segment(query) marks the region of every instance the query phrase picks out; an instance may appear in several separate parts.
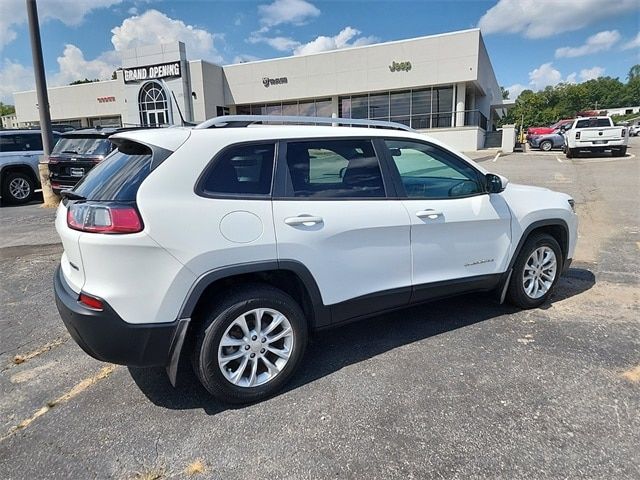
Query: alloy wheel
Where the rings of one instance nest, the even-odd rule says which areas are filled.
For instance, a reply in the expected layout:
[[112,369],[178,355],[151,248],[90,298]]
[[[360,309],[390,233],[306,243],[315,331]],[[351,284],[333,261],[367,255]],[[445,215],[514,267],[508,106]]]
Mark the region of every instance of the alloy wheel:
[[525,264],[523,274],[523,285],[525,293],[532,299],[537,299],[543,296],[548,292],[556,278],[557,268],[557,261],[555,252],[549,246],[542,246],[535,249],[528,258]]
[[221,338],[218,350],[218,365],[225,378],[234,385],[240,387],[254,387],[266,384],[275,378],[285,367],[289,361],[294,346],[294,336],[292,327],[288,319],[279,311],[267,308],[259,308],[248,311],[237,317],[226,330]]
[[16,177],[10,181],[8,190],[11,196],[17,200],[23,200],[27,198],[30,194],[31,188],[28,181],[24,178],[20,177]]

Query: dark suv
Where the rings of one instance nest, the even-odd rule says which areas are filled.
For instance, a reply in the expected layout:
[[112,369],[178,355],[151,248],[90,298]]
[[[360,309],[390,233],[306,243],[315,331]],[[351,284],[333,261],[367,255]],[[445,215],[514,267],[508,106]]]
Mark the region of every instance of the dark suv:
[[116,148],[107,138],[112,134],[130,129],[125,128],[97,127],[90,129],[84,129],[71,131],[61,134],[60,139],[53,150],[49,160],[49,165],[51,184],[53,191],[58,194],[63,190],[72,188],[83,176]]

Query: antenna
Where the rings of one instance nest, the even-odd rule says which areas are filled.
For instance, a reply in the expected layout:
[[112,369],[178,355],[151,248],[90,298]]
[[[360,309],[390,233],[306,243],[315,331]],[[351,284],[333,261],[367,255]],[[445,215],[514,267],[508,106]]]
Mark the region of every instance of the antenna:
[[176,98],[175,94],[172,89],[171,92],[172,95],[177,109],[181,120],[181,126],[185,126],[187,123],[184,118]]
[[177,109],[179,115],[181,120],[181,126],[195,126],[195,124],[190,122],[185,121],[184,117],[182,113],[176,97],[174,91],[170,88],[168,86],[166,82],[162,79],[161,80],[161,81],[163,85],[166,89],[170,91]]

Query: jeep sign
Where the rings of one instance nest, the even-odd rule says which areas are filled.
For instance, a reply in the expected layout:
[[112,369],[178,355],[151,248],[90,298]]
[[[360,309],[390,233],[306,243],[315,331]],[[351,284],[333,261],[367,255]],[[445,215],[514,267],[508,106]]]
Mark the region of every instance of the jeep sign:
[[412,68],[411,62],[407,61],[401,62],[397,62],[393,61],[391,65],[389,65],[389,70],[392,72],[405,71],[409,72]]

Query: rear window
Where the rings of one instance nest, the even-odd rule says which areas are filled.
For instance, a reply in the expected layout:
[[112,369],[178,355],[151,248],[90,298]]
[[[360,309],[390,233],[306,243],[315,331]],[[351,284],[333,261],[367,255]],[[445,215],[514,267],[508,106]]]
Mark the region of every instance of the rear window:
[[94,168],[81,180],[73,190],[77,194],[94,201],[111,201],[130,202],[135,200],[138,189],[142,182],[152,170],[153,156],[149,148],[140,144],[130,142],[122,145]]
[[111,150],[111,143],[107,138],[85,137],[61,137],[53,150],[52,154],[54,155],[69,154],[91,156],[103,156],[108,154]]
[[607,127],[611,127],[611,122],[609,118],[592,118],[590,119],[583,119],[577,121],[576,128],[590,128]]

